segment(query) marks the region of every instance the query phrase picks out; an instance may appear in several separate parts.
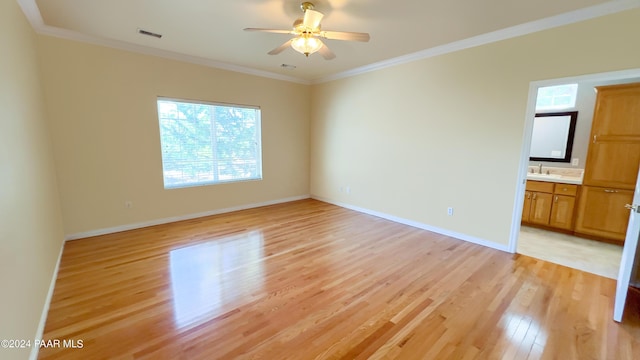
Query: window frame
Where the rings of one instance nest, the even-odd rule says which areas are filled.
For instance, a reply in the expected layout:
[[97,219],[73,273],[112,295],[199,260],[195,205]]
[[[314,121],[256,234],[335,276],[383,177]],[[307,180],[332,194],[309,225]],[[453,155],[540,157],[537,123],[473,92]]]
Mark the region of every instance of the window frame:
[[[252,105],[218,102],[202,100],[187,99],[161,96],[156,96],[156,109],[159,132],[163,186],[166,190],[195,187],[254,181],[261,181],[263,178],[263,171],[262,166],[263,162],[262,155],[262,109],[258,106]],[[183,181],[178,184],[168,184],[165,172],[165,153],[164,149],[165,141],[163,137],[162,120],[168,118],[161,118],[160,105],[160,101],[188,104],[202,105],[206,106],[232,108],[256,110],[255,139],[256,152],[255,157],[257,173],[255,177],[228,179],[206,180],[194,182],[187,182]],[[211,146],[215,147],[212,135],[211,140]],[[211,158],[212,164],[219,160]]]
[[[556,112],[567,111],[576,108],[578,98],[579,84],[577,83],[567,83],[563,84],[544,86],[538,87],[536,94],[536,98],[535,109],[536,113]],[[561,88],[564,87],[573,87],[571,95],[572,103],[570,106],[562,105],[553,105],[553,101],[555,98],[559,98],[559,96],[552,96],[550,97],[552,105],[543,106],[539,106],[540,94],[541,89],[554,88]]]

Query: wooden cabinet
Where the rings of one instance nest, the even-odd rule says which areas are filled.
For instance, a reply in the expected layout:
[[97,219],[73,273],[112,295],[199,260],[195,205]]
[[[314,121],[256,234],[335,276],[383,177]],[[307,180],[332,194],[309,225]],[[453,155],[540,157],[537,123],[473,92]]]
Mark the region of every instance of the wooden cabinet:
[[534,181],[527,181],[522,218],[522,222],[532,224],[552,227],[567,230],[572,230],[574,222],[574,213],[575,201],[579,186],[575,185]]
[[544,225],[548,224],[551,211],[551,204],[553,188],[553,183],[534,181],[527,181],[523,211],[522,222]]
[[532,196],[532,200],[529,221],[530,223],[542,225],[548,225],[551,212],[552,194],[545,193],[539,192],[534,192]]
[[633,196],[633,190],[627,190],[586,186],[583,186],[581,196],[578,207],[578,212],[575,230],[576,233],[594,236],[610,240],[622,244],[625,239],[626,232],[629,214],[629,210],[625,209],[625,204],[631,203]]
[[557,184],[554,184],[554,189],[553,193],[556,194],[560,195],[573,196],[573,197],[577,196],[579,186],[574,184],[555,183]]
[[634,190],[636,179],[638,172],[638,164],[640,164],[640,141],[636,141],[631,137],[622,138],[618,137],[616,141],[600,139],[590,144],[588,155],[585,167],[585,175],[583,184],[591,186],[609,187],[621,189]]
[[528,222],[529,220],[530,215],[531,211],[530,211],[532,199],[531,199],[533,194],[529,191],[525,191],[524,203],[523,208],[521,221],[524,222]]
[[553,203],[552,210],[549,222],[549,226],[565,230],[572,230],[574,226],[574,212],[576,201],[576,197],[578,193],[578,185],[557,183],[554,187]]
[[584,185],[621,189],[634,190],[640,162],[640,108],[640,83],[596,87],[597,91],[597,96],[591,132],[591,140],[585,165]]
[[640,83],[597,87],[597,96],[591,133],[591,140],[585,165],[583,193],[578,205],[575,233],[593,236],[606,240],[623,243],[630,212],[624,208],[625,204],[630,203],[640,164],[640,106]]
[[549,226],[566,230],[572,230],[574,222],[574,211],[576,199],[574,196],[559,195],[555,194],[554,195],[552,210],[549,222]]

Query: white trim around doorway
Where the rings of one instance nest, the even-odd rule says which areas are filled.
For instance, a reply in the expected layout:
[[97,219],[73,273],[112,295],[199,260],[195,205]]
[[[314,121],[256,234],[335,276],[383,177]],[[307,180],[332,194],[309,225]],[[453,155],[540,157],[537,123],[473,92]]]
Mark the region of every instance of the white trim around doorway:
[[525,119],[525,126],[522,143],[520,160],[517,180],[516,197],[514,204],[509,242],[508,251],[512,253],[516,253],[523,207],[526,180],[526,176],[529,160],[529,153],[533,128],[533,121],[535,114],[535,106],[538,88],[548,86],[557,85],[575,82],[592,82],[620,80],[624,80],[632,78],[640,78],[640,68],[634,69],[592,74],[561,78],[534,81],[530,82],[528,98]]

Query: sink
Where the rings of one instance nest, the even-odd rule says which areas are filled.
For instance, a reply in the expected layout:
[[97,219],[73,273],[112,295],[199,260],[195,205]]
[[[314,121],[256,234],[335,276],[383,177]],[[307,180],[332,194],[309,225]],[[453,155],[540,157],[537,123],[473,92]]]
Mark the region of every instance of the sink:
[[527,177],[530,178],[537,178],[535,177],[542,178],[561,178],[562,176],[563,175],[555,174],[547,174],[531,173],[527,173]]
[[531,173],[527,173],[526,178],[530,180],[544,181],[549,182],[554,182],[572,184],[582,184],[582,176],[577,177],[571,176],[565,176],[558,174],[545,174]]

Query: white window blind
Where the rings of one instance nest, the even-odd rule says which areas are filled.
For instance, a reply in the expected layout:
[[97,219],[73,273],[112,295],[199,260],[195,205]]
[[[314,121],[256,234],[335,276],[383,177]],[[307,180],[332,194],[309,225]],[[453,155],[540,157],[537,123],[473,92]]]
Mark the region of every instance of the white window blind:
[[229,105],[162,98],[158,98],[157,103],[162,153],[164,188],[173,188],[206,185],[237,181],[258,180],[262,178],[261,150],[261,125],[259,108],[240,105]]

